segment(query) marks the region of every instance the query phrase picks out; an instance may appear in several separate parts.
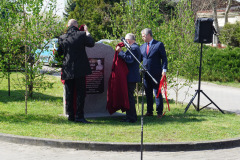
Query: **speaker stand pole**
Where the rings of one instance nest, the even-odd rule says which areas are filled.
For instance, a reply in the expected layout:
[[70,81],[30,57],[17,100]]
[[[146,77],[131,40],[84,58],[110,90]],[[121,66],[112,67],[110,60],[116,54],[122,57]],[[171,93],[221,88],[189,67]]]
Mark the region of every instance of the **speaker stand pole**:
[[[211,104],[214,104],[218,109],[218,110],[224,114],[224,112],[209,98],[201,89],[201,73],[202,69],[201,71],[202,67],[202,53],[203,43],[201,43],[200,61],[199,74],[198,89],[198,91],[197,89],[194,95],[190,101],[185,109],[185,112],[183,113],[186,113],[192,103],[193,105],[197,111],[199,111],[205,108]],[[199,107],[200,103],[200,93],[202,93],[211,103],[208,104],[200,109]],[[193,102],[193,101],[196,97],[198,95],[197,105],[196,107],[194,103]]]
[[144,78],[146,71],[145,69],[140,69],[140,70],[142,77],[142,101],[141,116],[141,145],[140,149],[141,153],[141,160],[143,160],[143,124],[144,120],[143,122],[144,115],[143,117],[144,107],[144,81],[143,83],[144,79]]

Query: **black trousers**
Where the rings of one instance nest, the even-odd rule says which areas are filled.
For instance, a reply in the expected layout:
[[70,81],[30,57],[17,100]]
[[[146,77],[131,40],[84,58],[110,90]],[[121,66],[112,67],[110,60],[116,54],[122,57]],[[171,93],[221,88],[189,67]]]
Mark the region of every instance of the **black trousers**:
[[163,111],[163,101],[162,94],[159,94],[159,98],[156,97],[158,92],[158,85],[156,85],[148,75],[145,75],[144,84],[145,91],[147,100],[147,113],[153,114],[153,91],[154,93],[156,105],[156,108],[157,114],[162,115]]
[[[85,77],[86,76],[74,79],[65,80],[66,99],[66,106],[69,117],[74,117],[74,115],[76,119],[79,119],[84,118],[84,106],[86,94],[86,82]],[[74,113],[74,105],[73,107],[74,99],[74,89],[76,89],[76,113]]]
[[129,99],[130,109],[126,111],[126,119],[128,119],[132,121],[137,121],[137,116],[136,112],[135,103],[134,91],[136,87],[136,82],[128,82],[128,95]]

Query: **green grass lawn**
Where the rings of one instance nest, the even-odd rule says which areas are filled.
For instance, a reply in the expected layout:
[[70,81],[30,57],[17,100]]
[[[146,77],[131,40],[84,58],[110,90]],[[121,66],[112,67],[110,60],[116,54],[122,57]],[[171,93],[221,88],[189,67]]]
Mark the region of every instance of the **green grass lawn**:
[[[52,88],[44,91],[34,92],[34,98],[28,100],[28,115],[25,114],[24,90],[16,86],[15,83],[17,78],[16,73],[13,72],[11,82],[11,96],[8,96],[7,83],[7,79],[0,79],[0,133],[14,134],[17,135],[38,137],[45,138],[60,139],[86,141],[117,142],[133,142],[140,143],[141,137],[141,116],[139,111],[138,122],[133,124],[120,122],[120,118],[112,118],[114,117],[91,119],[92,124],[82,124],[69,122],[66,117],[60,116],[63,112],[62,94],[63,95],[62,85],[59,78],[55,77],[49,76],[47,80],[55,82]],[[171,104],[170,105],[171,108],[162,119],[157,119],[156,116],[152,117],[144,117],[144,143],[151,142],[157,143],[166,142],[175,142],[198,141],[214,140],[234,138],[240,137],[240,116],[235,114],[223,114],[217,110],[203,109],[202,111],[198,112],[191,106],[186,114],[183,113],[186,106]]]

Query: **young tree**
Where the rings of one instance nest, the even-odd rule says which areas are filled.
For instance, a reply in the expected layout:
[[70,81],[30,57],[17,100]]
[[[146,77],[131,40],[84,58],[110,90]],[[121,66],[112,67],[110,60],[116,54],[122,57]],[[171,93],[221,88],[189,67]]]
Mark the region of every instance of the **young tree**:
[[8,93],[10,97],[10,75],[12,70],[16,70],[17,66],[21,65],[22,63],[21,59],[19,58],[21,54],[21,49],[22,49],[21,45],[21,41],[18,37],[18,33],[16,31],[17,22],[18,18],[16,12],[17,14],[20,10],[18,6],[20,4],[9,1],[3,0],[0,5],[0,18],[1,16],[0,23],[1,21],[0,30],[1,35],[0,42],[0,69],[2,72],[4,77],[7,77],[8,81]]
[[[161,37],[164,41],[168,55],[168,64],[169,62],[168,76],[170,87],[174,89],[176,93],[176,103],[178,103],[178,91],[184,86],[188,86],[190,87],[193,81],[196,77],[198,72],[197,68],[199,56],[198,54],[199,52],[197,44],[193,42],[195,30],[194,20],[195,16],[191,9],[191,2],[183,2],[178,3],[177,8],[175,11],[175,16],[168,22],[164,23],[161,27],[162,32]],[[185,79],[181,79],[182,76]]]
[[[8,19],[2,20],[0,21],[5,21],[7,23],[0,23],[1,32],[2,49],[5,55],[15,55],[12,53],[18,53],[17,56],[21,63],[15,66],[17,68],[23,71],[24,78],[14,82],[19,86],[25,86],[25,111],[27,115],[27,102],[28,96],[33,96],[33,89],[45,89],[46,87],[50,87],[52,83],[47,81],[44,75],[40,73],[40,69],[42,68],[42,64],[37,64],[41,53],[35,51],[39,49],[43,50],[45,46],[40,44],[44,44],[44,41],[49,41],[49,40],[62,32],[64,26],[60,20],[54,12],[56,7],[56,0],[49,0],[47,5],[44,6],[43,0],[36,0],[32,1],[26,0],[17,0],[12,4],[7,0],[3,0],[3,4],[2,2],[0,8],[4,5],[8,6],[12,6],[10,12]],[[4,56],[4,62],[10,59],[6,56]]]
[[[153,38],[160,41],[164,43],[166,49],[168,60],[168,72],[167,72],[169,83],[171,86],[176,88],[176,94],[180,90],[182,86],[190,86],[193,80],[196,76],[198,72],[197,68],[198,60],[198,46],[193,42],[195,30],[194,19],[194,15],[191,9],[191,3],[188,1],[180,1],[175,9],[172,17],[167,21],[164,16],[159,9],[160,7],[161,1],[143,0],[135,0],[134,3],[121,2],[120,4],[116,4],[116,6],[119,10],[120,15],[118,14],[112,13],[112,17],[111,17],[113,33],[117,33],[112,38],[118,38],[127,33],[131,32],[136,34],[136,41],[140,46],[143,42],[141,36],[141,30],[145,28],[151,28],[153,32]],[[181,86],[179,80],[180,80],[179,76],[183,76],[187,78],[187,79],[181,82]],[[108,36],[111,36],[110,32]]]

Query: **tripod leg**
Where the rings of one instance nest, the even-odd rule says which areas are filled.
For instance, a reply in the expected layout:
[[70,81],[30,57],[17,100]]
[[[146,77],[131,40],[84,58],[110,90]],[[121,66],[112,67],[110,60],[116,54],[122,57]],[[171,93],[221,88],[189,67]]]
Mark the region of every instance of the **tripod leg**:
[[185,109],[184,115],[186,113],[189,108],[191,104],[195,98],[198,92],[197,90],[194,95],[190,101]]
[[211,102],[212,103],[216,106],[219,110],[220,111],[224,114],[224,113],[212,100],[202,91],[201,91]]

